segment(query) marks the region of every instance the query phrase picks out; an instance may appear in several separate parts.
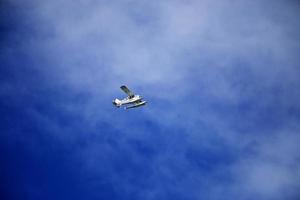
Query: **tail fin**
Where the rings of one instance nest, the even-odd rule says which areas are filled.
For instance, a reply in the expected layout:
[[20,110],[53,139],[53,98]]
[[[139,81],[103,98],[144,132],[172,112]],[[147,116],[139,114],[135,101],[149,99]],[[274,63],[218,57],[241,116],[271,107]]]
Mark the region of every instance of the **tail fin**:
[[121,101],[120,100],[116,98],[116,99],[112,101],[114,102],[112,102],[115,106],[120,107],[121,105]]

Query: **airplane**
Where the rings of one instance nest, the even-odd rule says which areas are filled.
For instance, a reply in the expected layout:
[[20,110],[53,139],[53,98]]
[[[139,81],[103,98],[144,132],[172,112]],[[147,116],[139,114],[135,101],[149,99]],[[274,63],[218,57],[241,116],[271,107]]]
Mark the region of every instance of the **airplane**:
[[140,95],[136,95],[131,92],[127,87],[128,86],[122,85],[120,88],[128,95],[127,97],[121,100],[117,99],[117,98],[111,102],[118,108],[122,106],[122,105],[126,105],[131,104],[131,106],[128,106],[124,108],[126,109],[134,108],[145,105],[147,102],[143,100],[142,101],[143,97]]

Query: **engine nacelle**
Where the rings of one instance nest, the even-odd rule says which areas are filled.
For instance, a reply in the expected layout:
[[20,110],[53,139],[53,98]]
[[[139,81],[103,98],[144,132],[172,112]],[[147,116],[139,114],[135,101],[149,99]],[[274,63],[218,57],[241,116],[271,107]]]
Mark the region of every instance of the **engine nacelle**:
[[115,101],[114,99],[112,103],[116,106],[119,107],[123,104],[121,104],[121,100],[117,99],[115,99]]

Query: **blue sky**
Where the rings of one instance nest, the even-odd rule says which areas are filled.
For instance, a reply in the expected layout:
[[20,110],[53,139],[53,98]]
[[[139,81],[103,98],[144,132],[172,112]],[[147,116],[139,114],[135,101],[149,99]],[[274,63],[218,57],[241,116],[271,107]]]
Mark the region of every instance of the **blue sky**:
[[[168,199],[177,200],[286,199],[297,200],[300,195],[300,124],[300,64],[300,26],[299,15],[300,5],[298,1],[255,1],[247,2],[228,0],[221,1],[169,0],[155,2],[142,0],[106,1],[87,0],[83,1],[59,0],[48,1],[26,0],[21,1],[7,0],[0,3],[0,98],[1,123],[0,128],[0,192],[3,199],[57,199],[164,200]],[[125,96],[119,88],[123,84],[145,97],[149,104],[138,109],[125,110],[116,108],[111,104],[112,99]]]

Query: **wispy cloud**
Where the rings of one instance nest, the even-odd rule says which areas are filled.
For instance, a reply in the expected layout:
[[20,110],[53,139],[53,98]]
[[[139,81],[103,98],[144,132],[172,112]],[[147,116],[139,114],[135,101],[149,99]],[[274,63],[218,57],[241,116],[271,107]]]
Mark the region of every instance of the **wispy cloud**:
[[[160,2],[134,1],[63,1],[40,2],[33,1],[11,1],[10,5],[17,11],[24,7],[18,26],[1,48],[1,60],[12,68],[4,70],[9,76],[1,82],[0,93],[4,107],[14,107],[19,109],[35,129],[26,134],[37,131],[37,143],[28,143],[25,136],[21,145],[39,147],[40,140],[51,138],[57,146],[65,145],[71,157],[69,161],[76,164],[75,169],[81,171],[75,179],[84,187],[83,192],[89,192],[97,197],[97,188],[110,188],[116,199],[121,196],[131,199],[296,199],[299,194],[299,148],[296,142],[299,138],[299,62],[298,53],[300,49],[298,3],[294,1],[253,1],[249,2],[229,1],[216,2],[204,1],[164,1]],[[124,112],[112,108],[111,100],[122,94],[118,87],[125,84],[148,99],[149,105],[141,109]],[[13,129],[23,133],[25,129]],[[96,189],[87,189],[90,184]],[[21,128],[27,123],[20,123]]]

